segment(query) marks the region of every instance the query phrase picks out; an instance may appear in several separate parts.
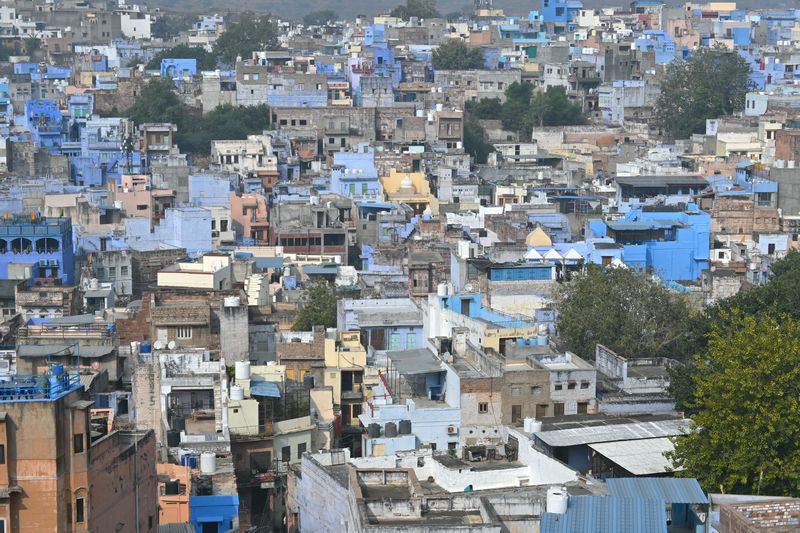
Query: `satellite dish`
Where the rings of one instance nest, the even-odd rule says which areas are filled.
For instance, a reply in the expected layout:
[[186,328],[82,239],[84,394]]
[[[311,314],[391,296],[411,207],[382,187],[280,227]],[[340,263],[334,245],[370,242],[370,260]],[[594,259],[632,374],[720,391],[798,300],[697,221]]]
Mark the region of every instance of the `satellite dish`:
[[91,368],[94,370],[99,370],[100,368],[100,363],[97,361],[93,361],[91,364]]
[[153,347],[157,350],[161,350],[163,347],[163,342],[160,340],[156,340],[153,345]]
[[176,348],[176,344],[174,340],[173,341],[169,341],[169,342],[167,345],[167,346],[169,350],[173,350]]

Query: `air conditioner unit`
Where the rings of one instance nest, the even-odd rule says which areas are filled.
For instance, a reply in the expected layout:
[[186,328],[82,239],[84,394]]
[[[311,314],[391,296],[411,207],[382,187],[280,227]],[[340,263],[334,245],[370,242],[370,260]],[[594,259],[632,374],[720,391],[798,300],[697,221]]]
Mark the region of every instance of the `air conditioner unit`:
[[447,433],[453,435],[451,434],[456,434],[457,432],[458,431],[456,426],[448,426],[447,429]]
[[10,361],[4,360],[0,360],[0,373],[8,373],[10,370]]

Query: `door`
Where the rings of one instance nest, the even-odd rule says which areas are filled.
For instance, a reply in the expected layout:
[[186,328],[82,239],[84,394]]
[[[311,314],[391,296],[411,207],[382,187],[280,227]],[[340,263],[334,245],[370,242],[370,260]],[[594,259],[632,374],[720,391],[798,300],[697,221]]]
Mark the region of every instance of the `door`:
[[406,340],[406,349],[414,349],[418,346],[416,344],[417,342],[417,338],[415,333],[407,333]]
[[547,417],[547,404],[537,404],[536,407],[536,411],[535,418],[537,419],[541,419]]
[[512,409],[511,413],[512,423],[513,424],[517,423],[522,417],[521,410],[522,405],[512,405]]
[[374,444],[373,449],[373,453],[372,455],[376,457],[380,457],[385,455],[385,444],[380,443],[382,444]]
[[397,332],[392,332],[390,335],[388,350],[399,350],[402,348],[401,341],[401,334]]
[[563,416],[564,414],[564,404],[559,402],[555,402],[557,403],[553,403],[554,412],[554,416]]

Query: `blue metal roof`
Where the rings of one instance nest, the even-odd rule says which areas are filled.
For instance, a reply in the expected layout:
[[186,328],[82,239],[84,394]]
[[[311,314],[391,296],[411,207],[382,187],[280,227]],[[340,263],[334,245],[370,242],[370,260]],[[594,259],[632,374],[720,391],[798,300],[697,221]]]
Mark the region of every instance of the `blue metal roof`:
[[276,398],[280,398],[281,394],[277,383],[268,381],[251,381],[251,385],[250,392],[251,396],[256,396]]
[[574,496],[569,498],[567,511],[563,514],[549,513],[542,513],[540,529],[541,533],[667,533],[667,521],[664,501],[612,496]]
[[613,478],[606,480],[610,495],[650,500],[654,499],[663,501],[667,503],[676,503],[693,504],[708,503],[708,499],[695,478],[647,478],[640,477],[636,478]]

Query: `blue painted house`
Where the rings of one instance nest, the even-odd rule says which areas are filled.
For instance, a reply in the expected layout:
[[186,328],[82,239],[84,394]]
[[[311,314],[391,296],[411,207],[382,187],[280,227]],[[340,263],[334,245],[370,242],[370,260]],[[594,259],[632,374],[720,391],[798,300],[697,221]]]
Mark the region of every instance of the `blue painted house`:
[[635,40],[637,48],[644,52],[654,52],[656,64],[662,65],[670,63],[675,59],[675,55],[676,49],[675,42],[670,34],[662,30],[644,30],[641,37]]
[[62,143],[62,118],[60,110],[57,104],[52,99],[33,99],[25,102],[24,116],[23,121],[26,128],[31,131],[33,140],[37,142],[42,147],[52,151],[57,151],[60,147]]
[[15,217],[0,221],[0,279],[8,279],[9,264],[34,264],[34,277],[51,278],[60,278],[65,285],[74,285],[74,257],[72,223],[69,218],[46,218],[35,216],[28,217]]
[[552,23],[559,25],[566,26],[569,31],[575,28],[574,22],[583,6],[582,2],[578,0],[541,0],[541,6],[540,10],[542,21],[546,23]]
[[330,181],[330,190],[342,196],[356,200],[377,199],[382,198],[382,190],[374,160],[374,153],[370,152],[363,153],[341,152],[335,152]]
[[175,58],[163,58],[161,64],[160,72],[162,78],[174,80],[181,80],[193,78],[197,73],[197,59]]
[[235,529],[238,524],[238,509],[239,505],[238,494],[230,495],[198,496],[191,496],[189,501],[190,515],[190,522],[197,533],[225,533]]

